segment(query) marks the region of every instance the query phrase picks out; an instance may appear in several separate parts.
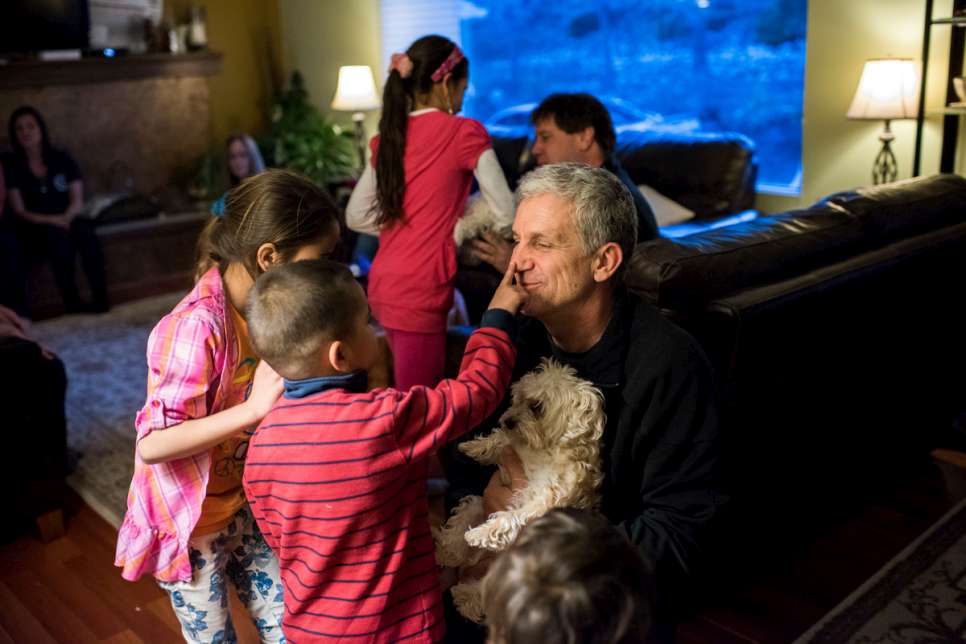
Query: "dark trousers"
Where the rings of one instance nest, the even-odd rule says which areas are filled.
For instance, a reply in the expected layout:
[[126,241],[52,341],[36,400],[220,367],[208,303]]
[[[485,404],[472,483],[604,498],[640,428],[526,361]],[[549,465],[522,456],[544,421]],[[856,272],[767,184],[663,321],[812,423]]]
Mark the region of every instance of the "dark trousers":
[[10,215],[0,218],[0,304],[9,308],[24,317],[29,317],[29,311],[27,307],[24,260],[21,243],[13,226],[9,223]]
[[23,243],[20,280],[25,284],[27,267],[38,259],[50,259],[58,289],[68,311],[75,311],[81,308],[76,279],[76,257],[79,253],[91,292],[95,310],[106,310],[108,303],[103,255],[93,222],[86,218],[78,217],[72,221],[69,231],[59,226],[30,224],[21,221],[17,227],[18,237]]
[[67,382],[63,363],[58,359],[45,357],[36,343],[13,337],[0,337],[0,406],[4,411],[3,427],[8,458],[4,467],[0,469],[0,486],[6,491],[11,502],[8,517],[13,533],[5,532],[2,537],[7,540],[29,526],[38,515],[62,507],[67,466],[67,438],[64,402]]

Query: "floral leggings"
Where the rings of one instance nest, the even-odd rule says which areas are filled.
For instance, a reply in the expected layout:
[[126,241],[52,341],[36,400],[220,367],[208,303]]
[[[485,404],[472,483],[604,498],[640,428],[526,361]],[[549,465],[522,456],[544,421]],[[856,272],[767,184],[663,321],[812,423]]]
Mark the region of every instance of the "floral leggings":
[[234,584],[241,600],[247,607],[263,642],[285,642],[282,627],[284,603],[277,559],[263,538],[252,516],[250,509],[246,506],[237,513],[230,524],[219,532],[190,539],[189,549],[193,578],[190,582],[159,582],[160,586],[168,592],[186,642],[227,644],[237,642],[228,607],[227,580]]

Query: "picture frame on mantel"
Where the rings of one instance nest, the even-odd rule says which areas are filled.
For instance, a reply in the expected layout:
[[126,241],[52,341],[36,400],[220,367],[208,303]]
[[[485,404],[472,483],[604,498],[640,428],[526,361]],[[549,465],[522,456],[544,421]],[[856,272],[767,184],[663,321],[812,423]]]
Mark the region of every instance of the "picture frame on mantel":
[[163,12],[163,0],[89,0],[90,30],[90,46],[95,49],[112,48],[116,50],[125,50],[136,54],[148,52],[149,47],[145,34],[145,20],[156,26],[160,23]]

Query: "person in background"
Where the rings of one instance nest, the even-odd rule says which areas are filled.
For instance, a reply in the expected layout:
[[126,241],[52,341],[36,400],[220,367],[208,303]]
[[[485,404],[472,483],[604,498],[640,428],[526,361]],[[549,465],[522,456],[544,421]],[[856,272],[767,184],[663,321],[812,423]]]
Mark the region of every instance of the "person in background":
[[[243,179],[253,176],[265,170],[265,163],[256,142],[247,134],[233,134],[226,140],[226,166],[230,188],[237,186]],[[211,204],[211,213],[216,216],[223,215],[227,192]]]
[[346,213],[347,225],[355,231],[379,235],[379,248],[369,274],[368,295],[374,315],[385,328],[394,359],[395,387],[403,391],[415,385],[435,386],[444,373],[447,315],[454,301],[454,281],[457,265],[453,230],[464,211],[474,175],[492,212],[508,226],[513,216],[512,197],[484,126],[476,120],[454,116],[460,111],[469,76],[469,61],[457,45],[444,37],[432,35],[417,39],[404,54],[394,54],[383,97],[383,106],[378,135],[371,141],[372,157],[350,198]]
[[257,174],[265,170],[265,163],[255,141],[248,134],[234,134],[228,138],[226,145],[227,163],[230,185],[232,187],[236,186],[241,180]]
[[[78,216],[83,206],[83,184],[78,166],[67,152],[51,145],[46,125],[40,113],[31,106],[17,108],[10,116],[8,127],[14,150],[7,167],[7,187],[10,210],[17,219],[15,223],[16,236],[27,260],[33,253],[49,257],[65,307],[68,312],[103,312],[109,309],[103,255],[92,221]],[[92,296],[92,303],[83,303],[79,295],[75,275],[75,257],[80,255]],[[14,278],[25,284],[26,275],[21,271]]]
[[489,643],[494,644],[529,644],[533,642],[569,642],[585,644],[645,644],[650,627],[653,591],[650,567],[625,536],[598,513],[574,508],[557,508],[536,519],[526,526],[511,547],[498,555],[484,579],[483,594]]
[[[15,430],[6,432],[6,445],[11,454],[30,456],[9,459],[0,472],[0,485],[10,495],[4,518],[4,528],[0,533],[0,541],[12,540],[32,528],[36,519],[42,515],[59,510],[63,507],[66,489],[65,480],[68,470],[65,400],[67,378],[64,365],[59,358],[32,338],[29,322],[4,306],[0,306],[0,393],[0,403],[5,411],[4,426]],[[47,536],[56,538],[63,529],[62,514],[58,512],[56,529],[48,524],[48,529],[57,531]],[[41,537],[47,538],[42,528]]]
[[[25,317],[29,316],[26,299],[23,261],[20,244],[17,237],[12,214],[6,206],[7,202],[7,195],[4,164],[4,160],[0,158],[0,306],[5,306],[14,311],[20,316]],[[9,160],[5,163],[9,165]]]
[[[657,224],[652,209],[615,156],[616,135],[608,109],[594,96],[584,93],[557,93],[547,97],[531,112],[531,122],[536,130],[532,153],[538,166],[557,163],[576,162],[606,169],[617,177],[628,189],[633,199],[638,221],[638,243],[659,237]],[[474,241],[472,247],[476,256],[501,272],[506,270],[512,250],[512,244],[495,234],[484,232],[482,239]]]

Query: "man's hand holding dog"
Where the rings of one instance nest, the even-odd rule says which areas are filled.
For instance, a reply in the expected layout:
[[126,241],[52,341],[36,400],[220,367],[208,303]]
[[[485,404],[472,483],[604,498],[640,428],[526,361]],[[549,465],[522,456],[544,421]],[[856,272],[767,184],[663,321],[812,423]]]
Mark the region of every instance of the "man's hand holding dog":
[[[514,450],[510,447],[505,447],[501,455],[500,464],[500,470],[494,473],[483,494],[483,509],[487,516],[495,512],[506,510],[514,493],[527,486],[528,481],[522,461]],[[510,480],[505,483],[504,475]]]
[[513,249],[513,243],[493,231],[486,230],[481,233],[479,237],[470,241],[470,247],[474,255],[481,261],[488,263],[499,271],[504,272],[509,265]]

